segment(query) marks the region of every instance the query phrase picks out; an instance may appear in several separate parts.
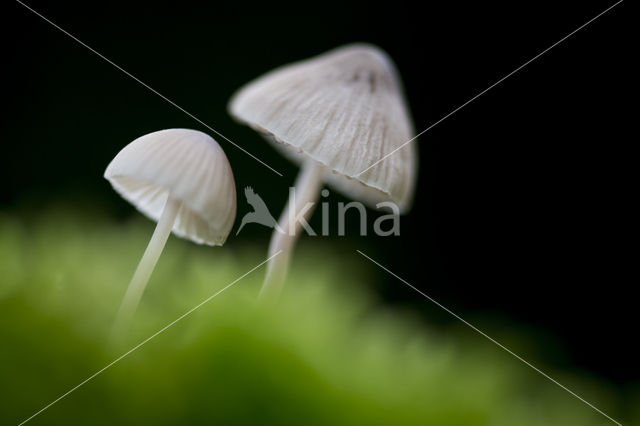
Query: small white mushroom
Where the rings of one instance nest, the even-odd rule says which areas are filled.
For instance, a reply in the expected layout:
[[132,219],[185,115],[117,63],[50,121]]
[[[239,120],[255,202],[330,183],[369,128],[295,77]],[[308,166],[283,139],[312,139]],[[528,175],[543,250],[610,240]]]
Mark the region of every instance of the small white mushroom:
[[222,149],[214,139],[199,131],[184,129],[168,129],[151,133],[138,138],[121,150],[107,167],[104,176],[118,193],[145,215],[157,222],[157,226],[131,281],[124,297],[114,325],[114,335],[124,332],[131,320],[157,261],[171,232],[200,244],[215,246],[223,244],[232,228],[236,213],[236,195],[234,179],[230,165]]
[[[302,169],[295,185],[296,205],[290,200],[281,217],[279,224],[286,233],[274,232],[268,254],[282,253],[270,262],[261,295],[272,293],[276,298],[284,282],[290,255],[298,231],[289,226],[292,208],[295,217],[306,204],[317,199],[323,180],[351,198],[373,206],[382,201],[394,201],[402,212],[409,210],[413,196],[417,170],[417,148],[415,142],[399,148],[413,137],[414,131],[396,68],[386,53],[372,45],[356,44],[342,47],[311,59],[276,69],[241,88],[230,101],[229,108],[231,115],[272,140],[277,149],[301,165]],[[397,149],[395,153],[372,167],[382,157]]]

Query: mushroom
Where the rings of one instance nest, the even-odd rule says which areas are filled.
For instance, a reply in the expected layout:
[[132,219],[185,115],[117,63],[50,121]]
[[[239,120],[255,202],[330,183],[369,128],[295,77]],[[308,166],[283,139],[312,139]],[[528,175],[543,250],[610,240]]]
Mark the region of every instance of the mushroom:
[[107,167],[104,176],[118,193],[145,215],[157,222],[155,230],[125,294],[114,324],[114,335],[118,335],[127,327],[131,320],[158,259],[171,232],[196,243],[217,246],[223,245],[234,223],[236,212],[236,192],[232,170],[223,150],[213,138],[199,131],[184,129],[167,129],[141,136],[122,149]]
[[[316,57],[279,68],[249,83],[236,92],[229,103],[230,114],[237,120],[248,125],[265,136],[286,156],[302,166],[295,184],[295,200],[291,196],[279,222],[280,228],[286,232],[274,232],[269,249],[270,255],[282,250],[280,255],[270,261],[260,297],[277,297],[285,280],[290,256],[300,227],[298,223],[291,223],[293,218],[309,218],[312,209],[306,204],[317,201],[323,180],[348,197],[375,207],[382,202],[396,202],[400,212],[407,212],[412,201],[417,171],[417,149],[415,143],[403,145],[413,137],[414,130],[403,93],[402,85],[394,64],[386,53],[374,46],[365,44],[354,44],[338,48]],[[398,151],[379,162],[387,153]]]

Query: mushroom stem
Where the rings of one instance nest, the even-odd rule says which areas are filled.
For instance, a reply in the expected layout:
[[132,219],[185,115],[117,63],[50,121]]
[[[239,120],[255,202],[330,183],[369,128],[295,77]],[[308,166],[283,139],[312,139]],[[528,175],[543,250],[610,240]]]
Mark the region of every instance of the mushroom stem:
[[303,165],[295,183],[294,189],[290,194],[287,204],[278,222],[278,228],[274,229],[270,243],[268,254],[271,259],[268,265],[265,280],[261,289],[259,297],[262,300],[267,300],[275,302],[278,298],[285,282],[291,255],[302,225],[300,220],[307,220],[313,212],[313,205],[308,207],[309,203],[314,204],[318,198],[324,175],[326,170],[324,166],[314,160],[307,160]]
[[170,193],[154,232],[131,280],[123,299],[114,323],[112,334],[114,338],[119,339],[127,329],[132,319],[149,279],[162,252],[173,227],[176,218],[182,204],[180,200],[173,198]]

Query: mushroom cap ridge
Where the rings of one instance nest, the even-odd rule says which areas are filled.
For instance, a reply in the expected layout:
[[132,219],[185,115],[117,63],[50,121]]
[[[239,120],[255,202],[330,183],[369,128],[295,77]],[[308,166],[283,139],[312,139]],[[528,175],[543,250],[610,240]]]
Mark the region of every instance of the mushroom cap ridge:
[[333,173],[327,173],[326,182],[351,197],[371,205],[384,201],[395,201],[403,212],[409,209],[412,200],[417,172],[417,142],[409,143],[364,173],[359,174],[388,153],[396,149],[413,137],[414,131],[396,68],[386,53],[373,45],[355,44],[342,47],[313,58],[276,69],[242,87],[232,98],[229,105],[230,114],[266,136],[288,157],[297,162],[310,158],[326,166]]
[[236,192],[232,170],[222,149],[214,139],[202,132],[186,129],[166,129],[141,136],[123,148],[107,167],[104,176],[121,196],[130,202],[141,212],[157,222],[161,215],[168,196],[180,200],[182,204],[172,230],[177,235],[200,244],[215,245],[223,245],[235,221],[236,209]]

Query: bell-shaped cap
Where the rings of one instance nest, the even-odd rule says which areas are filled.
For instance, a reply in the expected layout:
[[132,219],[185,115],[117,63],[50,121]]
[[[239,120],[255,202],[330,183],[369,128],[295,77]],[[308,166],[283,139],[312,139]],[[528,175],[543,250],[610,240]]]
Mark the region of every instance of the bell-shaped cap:
[[326,175],[327,182],[354,199],[373,205],[381,201],[393,201],[405,212],[412,202],[417,170],[417,150],[415,140],[374,166],[370,166],[414,137],[413,125],[406,104],[401,83],[394,65],[386,53],[373,45],[357,44],[339,48],[314,58],[279,68],[251,82],[239,90],[232,98],[229,107],[231,115],[267,136],[289,157],[298,162],[310,158],[324,165],[332,172]]
[[130,202],[141,212],[152,219],[158,221],[169,196],[182,202],[172,230],[177,235],[201,244],[223,245],[234,223],[236,212],[236,193],[234,179],[230,165],[222,149],[214,139],[199,131],[184,129],[168,129],[151,133],[138,138],[122,149],[107,167],[104,176],[121,196]]

